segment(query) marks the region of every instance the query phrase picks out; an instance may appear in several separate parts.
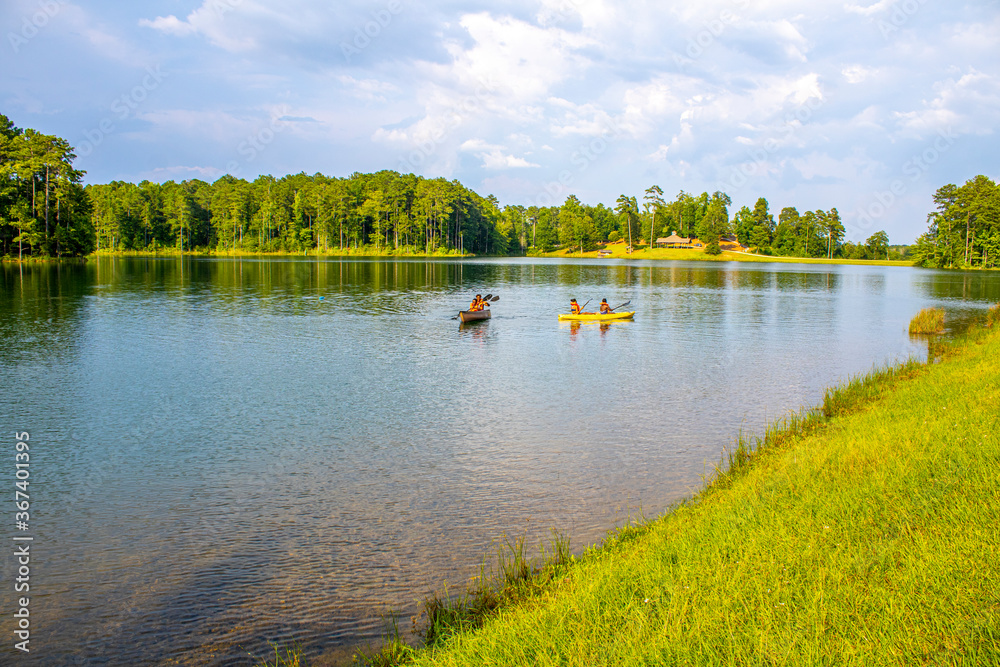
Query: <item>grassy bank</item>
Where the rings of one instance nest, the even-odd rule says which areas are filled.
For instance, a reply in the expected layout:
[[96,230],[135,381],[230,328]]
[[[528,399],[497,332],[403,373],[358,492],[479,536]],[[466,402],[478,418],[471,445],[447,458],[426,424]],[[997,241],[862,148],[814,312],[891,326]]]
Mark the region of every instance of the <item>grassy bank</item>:
[[904,365],[858,379],[828,393],[822,409],[771,428],[764,439],[742,439],[728,457],[732,467],[696,497],[655,521],[621,530],[603,545],[575,558],[560,558],[541,569],[541,579],[508,582],[508,596],[516,601],[490,613],[481,627],[452,631],[442,624],[434,634],[435,645],[407,657],[416,665],[843,664],[847,665],[1000,664],[1000,381],[995,364],[1000,355],[1000,327],[995,327],[945,349],[942,363]]
[[208,249],[180,250],[176,248],[161,248],[154,250],[116,250],[112,251],[102,250],[91,253],[90,257],[178,257],[182,256],[205,257],[313,257],[335,258],[340,257],[425,257],[433,258],[442,257],[454,258],[475,256],[469,253],[462,254],[455,250],[441,249],[430,252],[410,247],[397,249],[378,249],[368,246],[357,248],[331,249],[324,251],[315,250],[291,252],[287,251],[257,252],[240,250]]
[[[596,250],[582,253],[562,250],[538,255],[548,257],[575,257],[650,260],[685,260],[723,262],[729,261],[752,262],[766,262],[808,264],[850,264],[880,266],[913,266],[912,261],[866,260],[857,260],[814,258],[784,257],[725,251],[718,255],[711,255],[699,249],[685,248],[653,248],[643,247],[635,248],[632,253],[626,253],[626,244],[619,242],[601,246]],[[607,254],[601,255],[602,250]]]

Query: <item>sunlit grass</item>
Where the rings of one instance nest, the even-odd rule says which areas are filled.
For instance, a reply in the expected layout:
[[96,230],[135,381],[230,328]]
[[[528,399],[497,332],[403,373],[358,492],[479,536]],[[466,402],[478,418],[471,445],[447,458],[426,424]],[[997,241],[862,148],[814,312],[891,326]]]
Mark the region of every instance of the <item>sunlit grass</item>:
[[987,313],[985,324],[988,327],[992,327],[999,323],[1000,323],[1000,303],[990,308]]
[[[612,251],[607,257],[611,259],[664,260],[688,260],[722,262],[734,261],[760,263],[785,263],[808,264],[894,266],[913,267],[912,261],[881,260],[857,260],[790,257],[762,255],[750,253],[724,251],[718,255],[710,255],[702,249],[690,248],[658,248],[638,247],[631,253],[625,253],[626,244],[614,243],[601,249]],[[580,257],[597,258],[599,250],[585,252],[561,250],[538,255],[550,257]]]
[[265,658],[257,658],[253,667],[307,667],[302,648],[298,645],[288,646],[280,646],[276,644],[272,644],[273,656],[269,656]]
[[943,309],[939,308],[925,308],[920,311],[911,321],[909,325],[909,333],[914,334],[928,334],[939,333],[944,330],[945,313]]

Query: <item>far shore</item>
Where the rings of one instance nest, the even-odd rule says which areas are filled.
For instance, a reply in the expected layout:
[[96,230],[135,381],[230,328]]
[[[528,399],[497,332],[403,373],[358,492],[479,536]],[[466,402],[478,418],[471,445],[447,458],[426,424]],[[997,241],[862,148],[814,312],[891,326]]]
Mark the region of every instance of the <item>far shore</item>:
[[563,258],[592,258],[654,260],[684,260],[722,262],[734,261],[745,262],[768,262],[806,264],[847,264],[881,266],[895,266],[912,267],[914,262],[906,260],[862,260],[838,258],[829,259],[764,255],[754,253],[723,250],[719,255],[711,255],[698,248],[650,248],[646,246],[634,246],[631,253],[627,252],[627,245],[624,241],[598,245],[594,250],[585,252],[562,250],[537,255],[537,256]]
[[331,249],[326,251],[266,252],[197,249],[181,251],[174,248],[163,248],[155,250],[135,250],[97,251],[83,257],[2,257],[0,262],[18,264],[40,263],[60,261],[82,261],[103,257],[205,257],[224,258],[228,257],[267,258],[307,257],[324,258],[388,258],[467,259],[480,257],[501,258],[505,257],[576,258],[669,261],[686,260],[691,261],[811,264],[890,266],[913,267],[913,262],[906,260],[863,260],[836,258],[832,259],[762,255],[754,253],[723,250],[719,255],[711,255],[697,248],[649,248],[645,246],[634,247],[630,254],[624,242],[599,244],[594,250],[583,252],[563,249],[542,253],[531,251],[526,255],[479,255],[448,250],[439,250],[431,252],[415,252],[406,250],[342,249]]

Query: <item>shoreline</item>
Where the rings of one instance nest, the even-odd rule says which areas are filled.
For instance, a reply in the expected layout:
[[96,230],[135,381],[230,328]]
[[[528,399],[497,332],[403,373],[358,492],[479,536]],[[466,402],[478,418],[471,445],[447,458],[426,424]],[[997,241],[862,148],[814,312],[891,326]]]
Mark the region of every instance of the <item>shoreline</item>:
[[[471,259],[480,258],[503,259],[539,258],[544,259],[605,259],[655,261],[688,261],[768,263],[914,267],[913,262],[889,260],[855,260],[772,256],[726,251],[714,256],[695,249],[638,249],[627,255],[622,248],[609,255],[599,255],[599,250],[589,251],[584,253],[561,250],[547,253],[530,253],[526,255],[478,255],[471,253],[460,254],[451,252],[414,253],[408,252],[367,252],[363,250],[330,253],[302,252],[267,252],[167,251],[128,251],[96,252],[81,256],[65,257],[50,257],[0,258],[0,263],[15,265],[50,263],[83,262],[108,257],[159,258],[313,258],[317,259],[356,258],[386,259],[395,258],[452,259]],[[998,270],[973,268],[939,269],[953,271]]]
[[[557,535],[547,561],[527,558],[521,541],[498,555],[496,568],[457,597],[442,594],[427,601],[423,617],[426,645],[413,649],[390,631],[384,646],[358,655],[372,665],[536,664],[543,656],[570,665],[733,662],[763,653],[795,662],[833,661],[878,664],[1000,656],[1000,605],[988,605],[990,575],[1000,575],[1000,502],[987,511],[990,496],[1000,501],[994,463],[1000,458],[1000,421],[991,405],[1000,399],[992,362],[1000,353],[1000,317],[989,315],[986,328],[977,325],[956,339],[931,343],[928,361],[910,360],[882,367],[826,390],[822,404],[768,425],[763,436],[739,434],[701,490],[655,518],[610,531],[607,538],[574,557]],[[972,578],[953,560],[960,553],[977,559],[978,573]],[[290,665],[304,657],[299,650],[272,664]]]
[[[686,260],[690,261],[772,263],[887,266],[914,267],[913,262],[908,260],[860,260],[837,258],[815,258],[762,255],[752,253],[724,250],[718,255],[710,255],[702,250],[694,248],[654,248],[642,247],[634,248],[632,253],[626,253],[627,244],[620,242],[601,244],[594,251],[576,252],[569,250],[559,250],[549,253],[543,253],[535,256],[559,258],[630,259],[655,261],[656,260]],[[610,253],[602,256],[601,252]]]

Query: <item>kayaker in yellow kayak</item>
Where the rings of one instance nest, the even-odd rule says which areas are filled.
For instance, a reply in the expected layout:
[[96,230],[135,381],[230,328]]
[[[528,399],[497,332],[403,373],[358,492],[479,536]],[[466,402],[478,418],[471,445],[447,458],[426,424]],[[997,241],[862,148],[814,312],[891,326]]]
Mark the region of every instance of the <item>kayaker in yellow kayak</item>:
[[592,313],[584,313],[581,306],[580,306],[574,297],[570,302],[571,313],[575,315],[578,314],[594,314]]
[[609,314],[613,312],[606,299],[602,299],[600,306],[600,314]]

